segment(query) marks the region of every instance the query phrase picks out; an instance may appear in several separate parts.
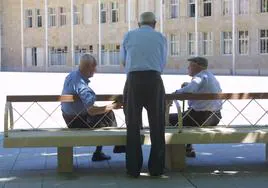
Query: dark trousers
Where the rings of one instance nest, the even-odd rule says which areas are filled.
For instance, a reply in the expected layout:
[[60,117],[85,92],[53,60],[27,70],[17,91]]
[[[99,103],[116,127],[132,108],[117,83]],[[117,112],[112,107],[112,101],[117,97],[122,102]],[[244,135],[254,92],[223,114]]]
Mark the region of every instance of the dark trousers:
[[141,147],[140,130],[142,127],[142,110],[144,106],[148,113],[148,117],[150,129],[151,149],[148,163],[149,173],[155,175],[164,173],[163,172],[165,160],[165,140],[164,136],[165,118],[165,92],[162,80],[160,73],[153,71],[138,71],[129,73],[127,79],[124,90],[124,111],[126,120],[127,130],[126,160],[126,167],[128,172],[132,175],[138,175],[141,170],[143,162],[142,148]]
[[[189,126],[198,127],[204,124],[204,125],[209,126],[214,126],[218,125],[219,122],[222,117],[221,114],[221,112],[219,111],[214,114],[212,112],[208,111],[196,111],[192,109],[186,110],[188,111],[183,112],[182,116],[184,117],[183,120],[183,126]],[[169,123],[173,126],[179,125],[178,124],[178,114],[176,113],[174,113],[169,115]],[[192,149],[192,145],[191,144],[187,144],[186,147],[186,149],[190,150]]]
[[[219,111],[214,114],[212,112],[208,111],[196,111],[192,109],[190,109],[184,112],[183,112],[182,116],[184,117],[183,120],[183,126],[189,126],[198,127],[202,125],[204,122],[204,125],[209,126],[214,126],[218,125],[219,122],[222,117],[221,114],[221,112]],[[169,123],[174,126],[177,125],[178,121],[178,114],[176,113],[169,115]]]
[[[110,111],[110,112],[106,114],[102,114],[93,116],[88,115],[88,114],[76,116],[63,114],[63,117],[69,129],[70,128],[92,128],[111,127],[116,127],[117,125],[116,119],[113,111]],[[96,151],[97,152],[101,152],[102,148],[102,146],[97,146]]]

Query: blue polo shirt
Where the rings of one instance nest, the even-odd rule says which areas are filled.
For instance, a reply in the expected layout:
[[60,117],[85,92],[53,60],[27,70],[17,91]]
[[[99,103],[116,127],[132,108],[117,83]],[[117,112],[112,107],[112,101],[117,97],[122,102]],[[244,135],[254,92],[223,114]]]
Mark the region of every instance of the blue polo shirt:
[[96,95],[94,91],[88,86],[89,80],[83,76],[79,70],[75,70],[77,71],[72,71],[65,79],[64,86],[62,91],[62,95],[77,95],[79,98],[79,100],[74,102],[62,102],[61,104],[61,108],[63,113],[69,115],[75,115],[80,113],[81,111],[81,114],[87,114],[87,109],[93,105],[96,99]]
[[124,37],[123,42],[120,49],[120,62],[125,65],[125,69],[126,73],[137,71],[144,71],[153,70],[161,73],[166,65],[167,59],[167,42],[165,37],[159,32],[155,31],[152,27],[144,25],[137,29],[128,32]]

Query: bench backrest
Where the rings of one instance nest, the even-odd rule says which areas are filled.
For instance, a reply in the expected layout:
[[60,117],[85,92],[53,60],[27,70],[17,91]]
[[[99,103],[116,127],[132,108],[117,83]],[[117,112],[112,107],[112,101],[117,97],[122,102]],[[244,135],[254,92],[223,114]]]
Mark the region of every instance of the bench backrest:
[[[29,102],[75,102],[73,101],[80,99],[76,96],[70,95],[15,95],[11,96],[7,96],[6,99],[5,113],[4,122],[4,132],[6,137],[8,134],[8,130],[12,127],[13,123],[13,112],[12,103]],[[264,99],[268,99],[268,93],[225,93],[213,94],[209,93],[195,94],[185,93],[183,94],[166,94],[165,98],[167,99],[165,100],[215,100],[219,99],[224,101],[233,100],[249,100],[249,103],[254,100]],[[118,101],[122,101],[123,97],[122,95],[114,95],[108,94],[110,95],[97,95],[97,101],[112,101],[116,100]],[[267,115],[267,110],[266,113]]]

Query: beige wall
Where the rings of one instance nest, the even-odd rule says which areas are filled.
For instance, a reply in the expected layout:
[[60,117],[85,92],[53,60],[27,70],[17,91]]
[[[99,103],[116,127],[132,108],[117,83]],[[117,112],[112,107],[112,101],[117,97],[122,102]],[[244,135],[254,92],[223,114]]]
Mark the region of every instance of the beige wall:
[[[259,55],[259,29],[268,29],[268,13],[258,13],[258,0],[250,0],[250,14],[241,16],[237,15],[236,22],[237,31],[242,30],[248,30],[250,37],[250,46],[249,55],[243,56],[236,54],[236,68],[242,70],[247,69],[252,70],[254,75],[258,69],[257,73],[268,71],[262,71],[268,69],[268,55]],[[21,70],[21,60],[20,1],[16,0],[2,0],[2,10],[3,35],[2,44],[3,48],[2,61],[2,70]],[[198,21],[198,30],[202,32],[213,32],[214,39],[213,42],[213,56],[209,56],[210,68],[219,73],[229,73],[232,68],[232,56],[221,55],[221,31],[232,31],[232,16],[221,16],[221,0],[212,0],[213,4],[212,13],[212,17],[201,17]],[[187,4],[187,0],[180,0],[179,11],[179,19],[167,19],[169,14],[169,9],[167,5],[164,10],[164,32],[167,37],[172,33],[179,34],[180,38],[180,56],[176,57],[169,57],[167,71],[172,72],[185,72],[187,65],[187,58],[189,58],[187,48],[187,32],[195,32],[194,22],[194,18],[188,17]],[[93,45],[94,53],[97,54],[98,50],[98,0],[74,0],[74,2],[80,9],[81,25],[74,25],[74,46],[78,46]],[[71,10],[70,0],[48,0],[48,7],[53,7],[57,8],[63,5],[67,10],[67,25],[48,29],[48,45],[58,47],[68,46],[68,57],[67,65],[58,67],[49,66],[47,71],[68,71],[72,69],[71,48],[71,18],[70,14]],[[119,23],[110,23],[110,14],[107,15],[108,23],[102,25],[102,44],[120,44],[124,34],[128,29],[128,25],[126,17],[126,4],[127,0],[118,0],[119,4]],[[45,47],[44,10],[44,0],[24,0],[24,9],[34,9],[39,8],[42,10],[43,28],[28,28],[24,27],[24,47]],[[131,27],[136,28],[140,8],[139,4],[141,0],[131,0],[132,5],[131,22]],[[82,8],[84,4],[92,4],[92,23],[88,25],[84,24]],[[146,10],[155,11],[159,0],[148,0],[148,6]],[[108,67],[100,67],[99,70],[116,72],[120,71],[119,67]],[[25,70],[34,71],[45,71],[45,67],[25,67]],[[201,4],[199,4],[199,13],[202,12]],[[161,29],[157,23],[157,30]],[[112,0],[106,0],[108,3]]]

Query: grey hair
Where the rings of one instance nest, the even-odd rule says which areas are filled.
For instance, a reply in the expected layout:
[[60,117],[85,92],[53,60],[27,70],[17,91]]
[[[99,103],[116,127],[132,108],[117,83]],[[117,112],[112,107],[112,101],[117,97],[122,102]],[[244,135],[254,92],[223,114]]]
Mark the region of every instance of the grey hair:
[[83,54],[80,58],[80,63],[83,62],[97,63],[97,62],[94,56],[88,53]]
[[156,22],[156,18],[154,13],[152,12],[144,12],[140,15],[139,22],[141,24],[150,24]]

